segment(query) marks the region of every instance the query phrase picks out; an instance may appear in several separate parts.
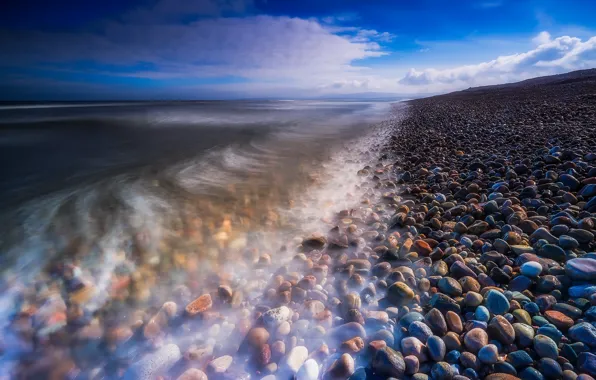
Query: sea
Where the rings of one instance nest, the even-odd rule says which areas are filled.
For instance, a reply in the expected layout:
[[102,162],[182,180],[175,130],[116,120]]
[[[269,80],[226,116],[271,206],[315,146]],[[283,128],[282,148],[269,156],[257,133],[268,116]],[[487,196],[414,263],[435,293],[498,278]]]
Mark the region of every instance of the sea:
[[[330,215],[358,204],[367,191],[358,173],[364,166],[382,162],[381,151],[406,109],[406,104],[397,101],[283,100],[235,101],[12,103],[0,104],[0,313],[0,328],[6,328],[23,303],[23,289],[45,289],[41,284],[51,283],[55,268],[72,265],[96,291],[84,307],[91,314],[109,305],[115,274],[123,264],[149,269],[159,285],[151,289],[152,303],[164,302],[181,280],[179,268],[191,249],[206,279],[213,270],[239,274],[242,269],[235,267],[234,254],[257,250],[276,261],[286,242],[316,232],[327,233]],[[4,343],[0,374],[19,361],[28,347],[14,337],[0,334]]]

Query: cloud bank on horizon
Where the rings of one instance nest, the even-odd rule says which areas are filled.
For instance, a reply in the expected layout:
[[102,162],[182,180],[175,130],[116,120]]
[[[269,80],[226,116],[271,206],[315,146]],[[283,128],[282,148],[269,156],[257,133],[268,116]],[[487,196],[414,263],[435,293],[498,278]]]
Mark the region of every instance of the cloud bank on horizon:
[[[64,1],[71,9],[78,9],[79,20],[65,19],[55,15],[54,25],[18,22],[21,9],[9,10],[4,29],[0,29],[0,89],[4,89],[4,97],[111,98],[299,97],[366,92],[417,94],[441,92],[476,86],[516,81],[538,76],[596,67],[596,37],[589,18],[579,24],[573,23],[586,11],[584,3],[573,14],[573,6],[566,5],[569,15],[561,21],[545,18],[542,8],[512,3],[504,1],[459,1],[453,16],[431,20],[430,12],[436,12],[437,2],[422,0],[418,6],[396,6],[382,0],[374,7],[362,7],[359,2],[346,1],[324,9],[307,0],[303,8],[290,8],[281,0],[264,2],[244,0],[157,0],[122,9],[108,1],[100,16],[90,16],[71,1]],[[498,23],[490,29],[491,20],[510,17],[514,14],[524,21],[505,29]],[[455,18],[477,16],[479,25],[460,25]],[[392,22],[391,15],[404,15],[399,26]]]

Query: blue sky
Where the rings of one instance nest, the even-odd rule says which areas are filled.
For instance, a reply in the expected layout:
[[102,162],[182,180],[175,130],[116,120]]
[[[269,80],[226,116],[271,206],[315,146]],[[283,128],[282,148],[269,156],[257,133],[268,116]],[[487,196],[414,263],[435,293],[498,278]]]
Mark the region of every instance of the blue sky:
[[368,0],[141,0],[135,1],[9,0],[0,7],[0,99],[181,99],[267,97],[301,97],[368,92],[377,92],[413,95],[450,91],[473,86],[515,81],[537,76],[596,67],[596,0],[555,0]]

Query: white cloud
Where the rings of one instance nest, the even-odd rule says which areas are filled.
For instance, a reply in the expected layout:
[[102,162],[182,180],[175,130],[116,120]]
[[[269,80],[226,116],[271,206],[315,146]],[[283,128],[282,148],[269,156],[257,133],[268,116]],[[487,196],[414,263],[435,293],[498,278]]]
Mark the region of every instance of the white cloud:
[[514,81],[542,75],[554,74],[569,71],[596,67],[596,36],[584,41],[577,37],[564,36],[552,39],[547,32],[541,32],[532,42],[539,44],[534,49],[521,53],[498,57],[493,60],[471,65],[467,65],[446,69],[435,69],[431,68],[422,70],[412,69],[398,82],[403,85],[416,86],[448,86],[452,88],[499,83]]
[[547,43],[550,42],[551,38],[551,37],[550,33],[546,31],[541,31],[537,36],[532,39],[532,41],[535,45],[539,46]]
[[[98,34],[22,32],[18,35],[0,35],[0,60],[5,64],[49,64],[75,67],[80,60],[100,65],[110,65],[109,74],[158,78],[177,77],[199,78],[219,76],[240,76],[252,80],[286,80],[316,85],[321,78],[343,78],[346,74],[362,71],[352,63],[367,58],[379,57],[387,54],[381,46],[382,42],[392,38],[391,34],[356,28],[349,33],[336,31],[321,24],[317,20],[261,15],[246,17],[232,17],[201,19],[185,25],[170,23],[156,23],[146,24],[111,22]],[[126,69],[141,63],[149,64],[149,68],[131,71]]]

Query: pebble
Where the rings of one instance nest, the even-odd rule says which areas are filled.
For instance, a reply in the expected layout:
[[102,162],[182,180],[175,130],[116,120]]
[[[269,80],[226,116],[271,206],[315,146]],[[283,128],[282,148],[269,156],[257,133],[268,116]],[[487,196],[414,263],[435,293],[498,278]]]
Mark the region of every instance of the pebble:
[[502,343],[508,345],[514,343],[516,335],[515,331],[513,327],[505,317],[498,315],[492,319],[488,325],[487,330],[490,336]]
[[417,338],[423,343],[427,343],[428,338],[434,335],[430,328],[424,322],[416,321],[411,323],[408,329],[410,336]]
[[522,323],[515,323],[511,326],[513,326],[515,333],[515,340],[518,345],[523,348],[532,346],[535,335],[534,330],[531,325]]
[[488,336],[486,332],[482,329],[478,328],[474,328],[465,334],[464,339],[464,344],[471,352],[475,354],[484,346],[488,345]]
[[446,352],[446,346],[444,342],[440,337],[436,336],[431,336],[426,343],[429,357],[434,361],[438,362],[443,360],[445,356]]
[[297,373],[300,369],[308,357],[308,349],[303,346],[296,346],[290,350],[288,354],[281,360],[280,365],[280,370],[284,372],[288,372],[293,375]]
[[231,366],[233,361],[233,357],[229,355],[225,355],[217,358],[213,360],[208,364],[206,369],[208,375],[212,377],[218,374],[222,374],[226,372]]
[[372,369],[380,375],[388,377],[402,378],[405,372],[405,363],[401,353],[395,351],[389,347],[384,347],[375,353],[372,363]]
[[535,335],[533,342],[533,347],[538,356],[556,359],[558,355],[558,348],[556,343],[552,339],[547,336],[543,335]]
[[264,322],[266,326],[273,327],[277,326],[283,322],[288,320],[291,314],[291,310],[286,306],[282,306],[278,308],[271,309],[265,312],[262,317]]
[[570,328],[568,332],[571,339],[575,341],[584,343],[592,348],[596,349],[596,328],[591,324],[586,322],[582,322],[577,324]]
[[531,261],[523,264],[520,268],[521,274],[530,278],[535,278],[539,276],[543,269],[540,263]]
[[585,281],[596,282],[596,258],[577,258],[566,261],[565,268],[566,273],[572,280],[579,281]]
[[533,360],[531,356],[527,352],[522,350],[511,352],[507,355],[507,361],[513,365],[516,370],[520,370],[533,364]]
[[485,305],[488,310],[493,314],[500,315],[504,314],[509,311],[510,305],[509,301],[507,299],[504,294],[498,291],[490,289],[487,293],[485,297]]
[[498,360],[498,348],[493,344],[488,344],[480,349],[478,353],[478,357],[483,363],[488,364],[493,364],[497,362]]
[[344,353],[330,366],[325,375],[325,379],[345,379],[351,376],[355,371],[355,367],[354,360],[350,354]]
[[194,368],[190,368],[177,378],[177,380],[208,380],[208,378],[206,374],[202,371],[198,369]]
[[391,303],[397,306],[402,306],[407,304],[411,302],[415,295],[412,289],[406,284],[398,281],[389,287],[387,291],[387,297]]

